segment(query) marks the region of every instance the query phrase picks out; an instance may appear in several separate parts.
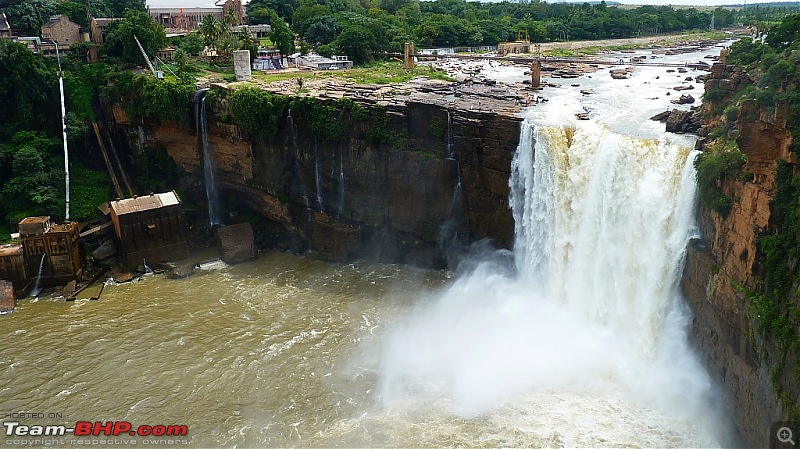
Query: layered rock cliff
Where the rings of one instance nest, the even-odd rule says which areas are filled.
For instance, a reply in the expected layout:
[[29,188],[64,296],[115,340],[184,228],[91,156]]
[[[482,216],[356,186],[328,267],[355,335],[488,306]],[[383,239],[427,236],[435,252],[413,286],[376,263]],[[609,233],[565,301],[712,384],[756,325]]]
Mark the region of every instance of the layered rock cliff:
[[[500,247],[510,247],[513,239],[513,220],[508,205],[510,162],[518,143],[520,119],[514,114],[525,99],[512,89],[483,86],[454,85],[420,79],[406,87],[390,86],[365,96],[364,91],[374,87],[349,84],[325,87],[324,92],[312,92],[318,106],[333,108],[331,119],[346,132],[342,135],[311,131],[323,129],[325,124],[308,124],[299,111],[281,110],[276,133],[265,138],[233,124],[229,97],[234,90],[222,85],[213,87],[213,100],[209,102],[209,137],[218,181],[229,214],[248,209],[267,219],[262,229],[263,245],[315,250],[323,258],[342,261],[362,257],[443,267],[448,250],[467,242],[488,238]],[[118,123],[127,129],[135,154],[147,146],[162,145],[181,170],[182,190],[198,202],[206,201],[202,187],[202,160],[195,129],[172,122],[131,124],[122,114],[116,114]],[[358,117],[341,104],[339,98],[351,98],[363,114]],[[291,92],[276,93],[296,98]]]
[[[792,417],[800,385],[795,371],[797,348],[780,348],[781,344],[769,331],[754,299],[765,288],[762,237],[778,231],[774,203],[777,194],[776,175],[780,160],[796,167],[796,155],[789,150],[792,138],[787,126],[787,112],[784,106],[770,110],[759,106],[751,99],[743,99],[728,111],[727,120],[737,120],[726,128],[719,110],[736,97],[736,92],[751,84],[748,76],[739,67],[716,64],[706,85],[706,90],[718,93],[720,97],[705,103],[705,135],[711,130],[725,128],[728,135],[720,137],[733,139],[747,160],[736,176],[723,177],[717,187],[722,194],[732,199],[729,209],[720,212],[701,206],[697,212],[702,239],[689,247],[682,285],[694,313],[692,327],[694,340],[701,349],[710,370],[726,391],[728,407],[745,441],[752,447],[768,447],[770,426],[773,422]],[[787,314],[796,298],[786,298],[788,305],[775,306]]]

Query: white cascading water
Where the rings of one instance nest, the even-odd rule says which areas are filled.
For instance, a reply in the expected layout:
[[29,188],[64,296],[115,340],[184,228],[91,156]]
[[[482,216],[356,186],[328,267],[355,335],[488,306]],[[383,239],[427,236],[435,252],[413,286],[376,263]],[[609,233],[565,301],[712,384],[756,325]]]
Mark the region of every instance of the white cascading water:
[[[516,223],[515,269],[488,260],[457,279],[450,288],[418,307],[388,333],[381,350],[378,372],[380,400],[388,410],[420,410],[420,405],[448,409],[468,419],[490,419],[516,429],[525,429],[535,442],[559,446],[718,446],[722,419],[712,402],[716,396],[708,376],[689,347],[686,330],[690,316],[677,288],[687,244],[694,228],[695,187],[692,151],[684,139],[662,135],[651,140],[620,135],[598,121],[561,120],[528,117],[522,125],[520,143],[512,163],[511,205]],[[492,441],[492,444],[532,444],[531,439]]]

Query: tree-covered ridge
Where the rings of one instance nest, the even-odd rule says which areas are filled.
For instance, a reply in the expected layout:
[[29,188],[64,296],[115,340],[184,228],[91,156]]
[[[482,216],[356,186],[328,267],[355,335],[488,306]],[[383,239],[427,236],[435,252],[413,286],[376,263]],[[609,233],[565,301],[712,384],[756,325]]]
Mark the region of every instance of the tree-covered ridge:
[[[298,36],[312,46],[333,46],[332,51],[341,49],[345,41],[340,35],[347,29],[357,26],[368,29],[372,35],[365,40],[365,47],[373,51],[400,51],[404,42],[413,41],[420,47],[495,45],[499,42],[513,40],[525,30],[534,42],[608,38],[622,38],[649,34],[708,28],[713,14],[716,28],[781,19],[785,14],[785,8],[748,8],[741,10],[718,8],[712,11],[664,6],[617,7],[601,2],[597,4],[530,1],[481,3],[456,0],[421,1],[417,0],[252,0],[248,6],[248,17],[252,23],[266,23],[267,11],[274,11],[287,22]],[[329,48],[323,47],[323,54]]]

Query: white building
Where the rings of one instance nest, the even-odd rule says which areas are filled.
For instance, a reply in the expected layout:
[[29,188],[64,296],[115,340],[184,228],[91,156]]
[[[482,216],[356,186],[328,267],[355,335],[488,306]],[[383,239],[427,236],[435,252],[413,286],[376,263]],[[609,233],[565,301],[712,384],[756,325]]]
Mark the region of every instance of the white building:
[[348,69],[353,67],[353,62],[349,60],[347,56],[332,56],[332,58],[327,58],[313,53],[305,55],[301,55],[295,58],[295,62],[298,68],[305,67],[317,70],[329,70]]

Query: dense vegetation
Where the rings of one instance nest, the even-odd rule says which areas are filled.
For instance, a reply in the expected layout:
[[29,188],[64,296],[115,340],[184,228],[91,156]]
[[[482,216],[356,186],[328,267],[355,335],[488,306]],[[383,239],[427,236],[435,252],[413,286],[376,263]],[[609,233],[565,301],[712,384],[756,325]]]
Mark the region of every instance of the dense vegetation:
[[[776,192],[772,205],[773,218],[769,228],[759,239],[758,258],[758,283],[753,290],[738,286],[747,298],[759,335],[775,349],[757,348],[770,354],[776,362],[770,369],[770,375],[777,394],[792,419],[800,419],[800,412],[793,394],[785,388],[787,365],[800,350],[800,311],[797,300],[800,270],[800,176],[791,161],[778,160],[775,173]],[[792,151],[796,154],[800,153],[800,95],[798,91],[800,78],[800,15],[794,15],[770,29],[764,43],[746,38],[732,45],[728,61],[744,69],[753,82],[731,93],[717,89],[707,91],[704,98],[716,105],[727,105],[713,110],[721,124],[715,136],[720,143],[736,135],[732,124],[746,108],[741,108],[745,101],[754,102],[762,111],[786,113],[788,127],[792,134]],[[698,182],[702,199],[706,198],[704,205],[714,208],[714,200],[724,196],[719,189],[721,176],[746,176],[741,172],[742,158],[731,162],[731,152],[713,151],[703,157],[698,166]],[[794,382],[800,381],[800,370],[793,369]],[[723,202],[730,208],[730,198],[724,198]]]

